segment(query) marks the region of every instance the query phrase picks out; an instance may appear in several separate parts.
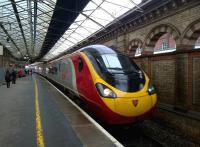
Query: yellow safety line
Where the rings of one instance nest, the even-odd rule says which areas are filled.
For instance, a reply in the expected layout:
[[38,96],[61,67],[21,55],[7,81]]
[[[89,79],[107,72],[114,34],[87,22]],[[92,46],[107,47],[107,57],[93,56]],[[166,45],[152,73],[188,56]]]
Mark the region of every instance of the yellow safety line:
[[38,89],[37,82],[35,79],[35,106],[36,122],[36,133],[37,147],[45,147],[43,133],[41,120],[40,111],[39,104]]

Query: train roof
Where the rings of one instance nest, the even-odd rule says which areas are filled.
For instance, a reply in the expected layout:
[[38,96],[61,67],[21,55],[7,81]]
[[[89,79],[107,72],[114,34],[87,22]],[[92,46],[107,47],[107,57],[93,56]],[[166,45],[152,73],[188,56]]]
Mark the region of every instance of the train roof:
[[103,45],[102,45],[96,44],[98,45],[93,45],[87,46],[77,51],[84,52],[86,52],[92,54],[123,54],[121,53],[116,49],[114,47],[110,47]]
[[[71,54],[76,54],[78,52],[84,52],[94,55],[110,54],[124,54],[120,52],[115,48],[114,47],[110,47],[103,45],[97,44],[95,45],[90,45],[82,48]],[[53,63],[69,56],[71,55],[68,54],[66,55],[65,55],[57,59],[51,61],[48,63]]]

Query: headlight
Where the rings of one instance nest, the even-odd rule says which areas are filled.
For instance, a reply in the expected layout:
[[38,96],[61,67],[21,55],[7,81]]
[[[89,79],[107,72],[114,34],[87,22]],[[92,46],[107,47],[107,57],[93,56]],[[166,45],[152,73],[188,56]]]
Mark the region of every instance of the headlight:
[[149,85],[148,90],[148,94],[151,95],[156,93],[156,90],[154,86],[150,84]]
[[96,86],[97,90],[102,97],[112,98],[116,98],[117,96],[111,89],[104,85],[100,83],[97,83]]

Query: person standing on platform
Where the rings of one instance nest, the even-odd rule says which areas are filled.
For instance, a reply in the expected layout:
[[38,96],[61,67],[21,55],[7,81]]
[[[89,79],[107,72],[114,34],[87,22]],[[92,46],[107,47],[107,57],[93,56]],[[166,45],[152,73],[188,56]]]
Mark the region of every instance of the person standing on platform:
[[11,74],[12,78],[12,84],[16,84],[16,71],[13,69]]
[[30,69],[30,73],[32,76],[32,69]]
[[5,80],[7,84],[7,88],[9,88],[10,87],[10,83],[11,77],[9,70],[7,70],[5,76]]

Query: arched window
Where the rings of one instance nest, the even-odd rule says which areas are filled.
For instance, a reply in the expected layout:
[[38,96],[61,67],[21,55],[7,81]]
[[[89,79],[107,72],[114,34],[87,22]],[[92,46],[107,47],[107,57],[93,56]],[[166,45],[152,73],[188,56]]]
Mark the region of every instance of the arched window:
[[195,44],[195,49],[200,49],[200,35]]
[[136,38],[137,39],[133,39],[130,43],[128,51],[129,56],[134,57],[135,56],[136,57],[141,55],[142,49],[143,48],[141,48],[143,43],[140,39]]
[[154,50],[154,54],[164,53],[169,52],[175,51],[176,49],[176,43],[172,35],[168,33],[166,33],[162,35],[158,40],[155,45]]
[[136,50],[135,55],[135,57],[137,57],[141,55],[142,50],[139,46]]

